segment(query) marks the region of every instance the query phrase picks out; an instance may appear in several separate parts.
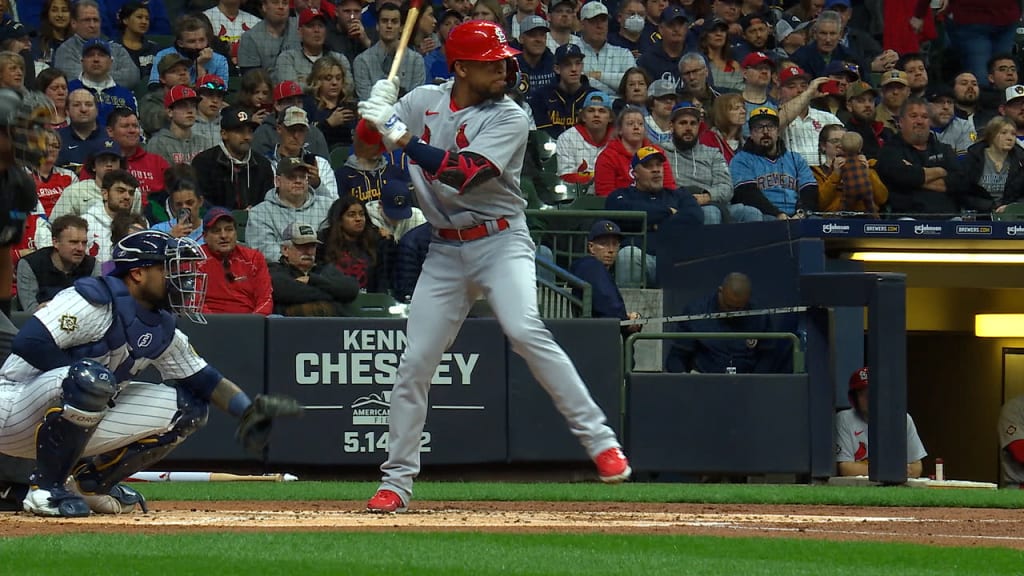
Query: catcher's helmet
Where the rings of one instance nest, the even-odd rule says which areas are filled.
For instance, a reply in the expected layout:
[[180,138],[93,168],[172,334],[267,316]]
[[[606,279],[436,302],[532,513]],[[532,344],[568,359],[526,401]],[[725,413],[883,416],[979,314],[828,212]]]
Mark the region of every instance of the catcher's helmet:
[[489,21],[473,20],[458,25],[451,30],[445,43],[445,50],[448,68],[452,71],[455,61],[462,60],[492,62],[514,57],[521,52],[509,45],[505,31],[498,25]]
[[206,275],[203,271],[202,265],[206,258],[205,254],[196,242],[188,237],[174,238],[165,233],[152,230],[144,230],[125,236],[113,247],[112,256],[114,268],[110,275],[122,277],[134,268],[163,265],[167,286],[168,303],[171,310],[197,323],[205,324],[205,319],[201,312],[205,301],[206,286]]

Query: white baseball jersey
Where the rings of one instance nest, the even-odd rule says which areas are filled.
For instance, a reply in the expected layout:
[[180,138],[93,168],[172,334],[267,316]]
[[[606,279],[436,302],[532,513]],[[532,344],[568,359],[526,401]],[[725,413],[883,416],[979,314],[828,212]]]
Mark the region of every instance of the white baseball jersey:
[[229,44],[235,44],[239,41],[243,33],[253,28],[261,19],[255,15],[240,9],[238,14],[233,20],[224,14],[216,5],[204,11],[204,15],[206,15],[210,21],[215,35],[223,41]]
[[[835,418],[836,462],[853,462],[867,460],[869,456],[868,423],[862,419],[856,411],[851,408],[837,413]],[[912,418],[908,413],[907,418],[907,464],[922,459],[928,455],[918,435]]]
[[598,155],[604,150],[608,142],[608,138],[601,142],[595,142],[590,139],[589,132],[581,125],[577,125],[572,128],[564,131],[558,137],[556,147],[558,176],[568,180],[577,179],[592,180],[586,189],[586,194],[593,194],[593,188],[592,181]]
[[1015,441],[1024,440],[1024,394],[1011,399],[1004,404],[1000,412],[998,427],[1000,454],[1001,484],[1005,486],[1009,485],[1018,486],[1024,484],[1024,464],[1018,461],[1008,452],[1007,447]]

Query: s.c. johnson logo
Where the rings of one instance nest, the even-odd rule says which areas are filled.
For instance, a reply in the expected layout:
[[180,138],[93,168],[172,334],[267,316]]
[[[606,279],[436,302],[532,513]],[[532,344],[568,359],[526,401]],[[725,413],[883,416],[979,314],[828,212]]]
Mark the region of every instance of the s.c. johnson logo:
[[1024,226],[1016,225],[1012,225],[1007,227],[1006,232],[1007,236],[1024,236]]
[[940,226],[924,224],[918,224],[914,226],[914,235],[936,235],[942,233],[942,227]]
[[825,234],[848,234],[850,231],[850,227],[844,224],[828,223],[824,223],[822,226],[822,232]]
[[900,226],[897,224],[865,224],[863,227],[863,232],[867,234],[898,234],[900,231]]

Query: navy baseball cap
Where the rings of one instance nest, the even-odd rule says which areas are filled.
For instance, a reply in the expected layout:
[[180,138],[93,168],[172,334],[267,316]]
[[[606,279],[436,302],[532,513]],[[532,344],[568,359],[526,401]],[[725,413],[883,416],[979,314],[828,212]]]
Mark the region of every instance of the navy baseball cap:
[[833,60],[826,67],[823,76],[829,76],[843,74],[847,75],[852,81],[857,81],[861,79],[859,68],[857,65],[839,60]]
[[94,38],[86,41],[82,47],[81,53],[83,56],[90,50],[94,48],[99,48],[108,55],[112,55],[112,50],[109,42],[103,40],[98,38]]
[[568,43],[558,47],[555,52],[555,60],[556,64],[560,64],[569,58],[578,57],[583,59],[584,55],[581,49],[578,45],[572,43]]
[[600,237],[607,236],[615,236],[621,239],[623,236],[621,229],[615,222],[608,220],[599,220],[593,224],[588,235],[588,241],[592,241]]
[[404,220],[409,218],[413,215],[412,206],[412,201],[409,183],[398,179],[393,179],[385,183],[382,188],[380,201],[384,212],[387,217],[394,220]]
[[10,22],[0,27],[0,40],[10,40],[36,36],[36,32],[19,22]]
[[837,7],[842,7],[846,9],[851,8],[851,0],[826,0],[824,7],[824,10],[833,10]]
[[207,211],[203,221],[204,230],[209,231],[218,220],[225,218],[235,223],[235,219],[231,211],[223,207],[213,207]]
[[123,159],[123,151],[117,142],[111,139],[107,139],[96,143],[91,151],[91,155],[94,159],[104,155],[112,155]]
[[669,4],[662,12],[660,16],[660,23],[667,24],[680,19],[688,23],[691,21],[689,16],[683,7],[676,4]]
[[674,120],[681,114],[689,114],[696,118],[699,121],[702,115],[701,109],[696,106],[696,104],[691,101],[681,101],[674,106],[671,112],[671,119]]

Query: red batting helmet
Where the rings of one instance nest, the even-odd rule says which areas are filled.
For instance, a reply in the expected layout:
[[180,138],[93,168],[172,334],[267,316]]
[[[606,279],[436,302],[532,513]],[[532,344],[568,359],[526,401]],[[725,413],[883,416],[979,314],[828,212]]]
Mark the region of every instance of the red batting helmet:
[[498,25],[488,21],[475,20],[459,24],[451,30],[445,43],[445,51],[449,70],[452,70],[455,62],[461,60],[492,62],[515,57],[520,51],[509,46],[505,31]]
[[867,389],[869,384],[869,372],[866,366],[855,371],[851,376],[848,384],[850,392]]

